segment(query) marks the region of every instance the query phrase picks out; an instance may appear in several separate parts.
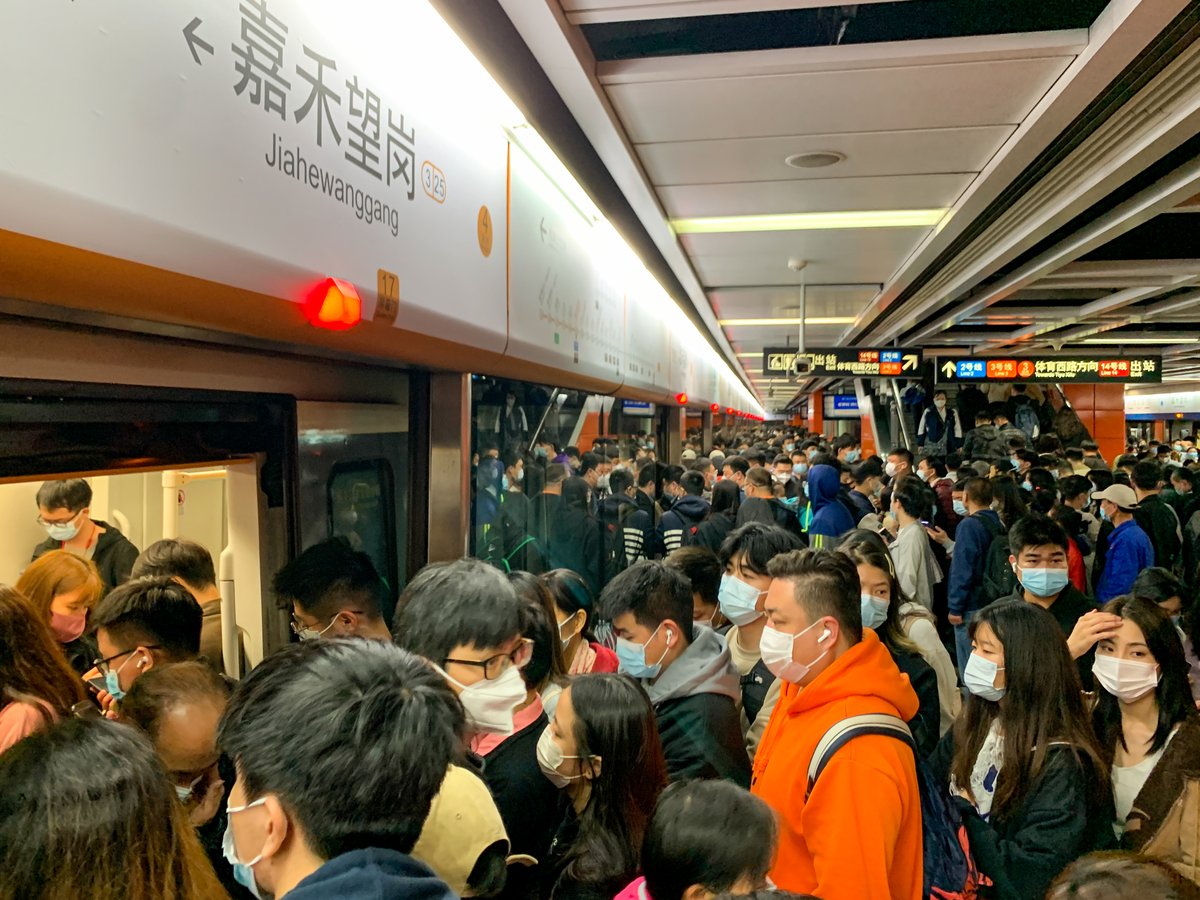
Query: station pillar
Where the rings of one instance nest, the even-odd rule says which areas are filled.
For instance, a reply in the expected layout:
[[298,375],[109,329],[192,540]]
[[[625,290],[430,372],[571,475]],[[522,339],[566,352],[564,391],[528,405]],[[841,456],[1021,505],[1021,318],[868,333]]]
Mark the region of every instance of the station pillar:
[[711,410],[702,411],[701,420],[701,427],[702,431],[701,440],[701,452],[707,452],[711,449],[713,440],[713,422],[714,416]]
[[1078,384],[1063,386],[1065,394],[1086,428],[1099,445],[1101,455],[1110,465],[1124,452],[1127,432],[1125,419],[1124,384]]
[[809,396],[809,430],[816,434],[821,434],[824,428],[823,409],[823,390],[813,390]]
[[428,536],[427,557],[429,562],[449,560],[461,557],[467,552],[470,521],[469,467],[471,458],[470,435],[470,375],[459,373],[436,373],[429,376],[428,410],[429,446],[428,479],[429,483],[427,521]]

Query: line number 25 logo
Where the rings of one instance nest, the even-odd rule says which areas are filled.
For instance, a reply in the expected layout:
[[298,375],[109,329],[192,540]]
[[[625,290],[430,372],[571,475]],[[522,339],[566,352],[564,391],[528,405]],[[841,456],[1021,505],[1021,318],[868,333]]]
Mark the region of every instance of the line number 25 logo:
[[447,189],[445,175],[437,166],[426,160],[422,165],[421,175],[423,188],[426,194],[432,199],[440,204],[445,202]]

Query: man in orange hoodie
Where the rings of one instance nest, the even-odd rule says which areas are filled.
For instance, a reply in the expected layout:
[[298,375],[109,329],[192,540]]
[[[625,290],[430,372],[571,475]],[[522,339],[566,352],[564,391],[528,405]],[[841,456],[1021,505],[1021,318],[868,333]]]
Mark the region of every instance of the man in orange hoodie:
[[807,774],[816,746],[828,729],[847,717],[870,713],[894,715],[907,722],[918,710],[917,696],[873,631],[862,627],[858,572],[847,556],[826,550],[801,550],[774,557],[768,570],[773,579],[764,603],[768,621],[761,640],[762,661],[785,684],[754,759],[752,791],[775,809],[780,821],[779,851],[770,877],[780,888],[829,900],[918,900],[924,888],[921,807],[913,750],[895,737],[874,734],[855,737],[831,755],[807,799]]

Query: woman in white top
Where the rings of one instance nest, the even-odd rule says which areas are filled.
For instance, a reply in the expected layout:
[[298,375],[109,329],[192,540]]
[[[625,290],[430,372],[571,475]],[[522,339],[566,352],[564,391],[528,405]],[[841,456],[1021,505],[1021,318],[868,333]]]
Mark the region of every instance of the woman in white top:
[[1098,736],[1112,759],[1112,777],[1116,814],[1114,828],[1124,848],[1166,860],[1194,881],[1200,879],[1200,836],[1195,825],[1200,814],[1200,722],[1188,684],[1186,663],[1178,633],[1168,614],[1148,600],[1123,595],[1106,604],[1104,611],[1120,616],[1124,622],[1114,636],[1098,643],[1093,671],[1098,688],[1094,720]]
[[839,549],[848,555],[857,566],[862,594],[862,611],[864,627],[890,626],[909,642],[936,674],[939,703],[939,734],[944,734],[953,724],[961,708],[962,700],[957,684],[956,668],[937,632],[933,615],[923,607],[911,601],[902,591],[891,556],[880,537],[870,531],[860,530],[848,534]]

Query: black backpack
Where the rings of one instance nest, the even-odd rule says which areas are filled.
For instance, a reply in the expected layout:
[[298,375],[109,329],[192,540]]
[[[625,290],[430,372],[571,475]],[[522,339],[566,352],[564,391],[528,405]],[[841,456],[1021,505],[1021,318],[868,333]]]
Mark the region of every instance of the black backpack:
[[1007,532],[1001,527],[994,526],[986,518],[982,521],[992,537],[984,558],[983,574],[975,605],[977,609],[988,605],[996,600],[1013,594],[1017,587],[1016,575],[1009,561],[1011,551]]
[[635,503],[624,503],[619,506],[615,521],[605,515],[602,520],[601,537],[602,546],[601,575],[602,583],[606,584],[628,567],[630,563],[626,549],[625,532],[626,523],[639,511]]
[[923,896],[932,900],[971,900],[978,896],[978,888],[992,885],[991,880],[978,869],[972,855],[966,829],[961,815],[950,799],[949,791],[940,785],[918,753],[909,728],[900,718],[886,714],[862,714],[844,719],[829,728],[818,743],[809,764],[805,800],[809,798],[821,773],[835,753],[854,738],[865,735],[881,735],[896,739],[908,746],[913,753],[921,802],[923,853]]

